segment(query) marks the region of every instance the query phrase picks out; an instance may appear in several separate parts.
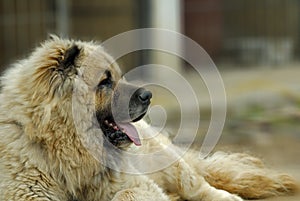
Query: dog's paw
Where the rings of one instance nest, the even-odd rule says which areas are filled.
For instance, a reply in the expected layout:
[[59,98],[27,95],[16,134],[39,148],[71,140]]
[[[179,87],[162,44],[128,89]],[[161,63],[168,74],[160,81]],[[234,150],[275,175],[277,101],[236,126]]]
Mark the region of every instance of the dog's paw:
[[231,195],[227,196],[223,198],[214,201],[243,201],[243,199],[236,195]]
[[212,201],[243,201],[243,199],[236,195],[235,195],[223,190],[218,190],[218,195],[212,199],[214,200]]

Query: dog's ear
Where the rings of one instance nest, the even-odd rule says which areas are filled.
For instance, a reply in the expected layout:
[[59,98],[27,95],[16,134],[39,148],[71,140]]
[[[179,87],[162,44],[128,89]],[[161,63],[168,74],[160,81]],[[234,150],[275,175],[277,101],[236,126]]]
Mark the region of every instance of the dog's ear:
[[78,56],[79,55],[81,50],[80,49],[77,45],[73,44],[70,48],[66,50],[62,58],[59,62],[60,63],[59,67],[59,71],[60,70],[64,71],[73,67],[74,67],[75,61]]
[[80,50],[78,46],[77,45],[73,45],[71,48],[67,49],[65,53],[64,58],[61,63],[66,67],[71,66],[69,65],[74,65],[75,61],[75,60],[79,54],[80,52]]
[[50,40],[54,40],[52,41],[57,40],[60,38],[55,34],[48,34],[47,39]]

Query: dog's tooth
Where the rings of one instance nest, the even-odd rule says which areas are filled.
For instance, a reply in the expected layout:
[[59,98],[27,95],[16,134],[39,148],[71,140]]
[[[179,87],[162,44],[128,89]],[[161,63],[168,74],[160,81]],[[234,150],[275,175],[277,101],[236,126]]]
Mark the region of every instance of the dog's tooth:
[[111,127],[114,125],[111,123],[107,124]]
[[116,126],[112,127],[116,130],[118,130],[120,129]]
[[107,124],[108,124],[108,120],[105,120],[104,123]]

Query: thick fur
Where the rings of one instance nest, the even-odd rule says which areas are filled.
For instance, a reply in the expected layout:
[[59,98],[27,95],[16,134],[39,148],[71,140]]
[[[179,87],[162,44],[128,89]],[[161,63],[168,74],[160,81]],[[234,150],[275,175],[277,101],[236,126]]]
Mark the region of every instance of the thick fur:
[[[260,160],[245,154],[235,154],[217,153],[206,159],[201,161],[197,159],[197,155],[191,151],[168,167],[158,172],[145,175],[132,175],[116,171],[103,165],[105,161],[112,160],[114,156],[122,158],[118,151],[111,155],[109,148],[103,145],[105,140],[100,128],[96,126],[89,129],[93,124],[92,120],[94,108],[102,110],[110,105],[111,95],[108,91],[95,92],[94,87],[100,82],[105,71],[110,70],[116,84],[121,78],[119,67],[114,63],[112,58],[96,43],[67,40],[53,36],[34,51],[31,56],[13,65],[1,78],[0,113],[0,201],[99,201],[112,200],[135,201],[166,200],[237,201],[243,200],[238,196],[246,198],[263,198],[276,195],[290,194],[295,192],[297,188],[295,181],[287,175],[277,173],[266,168]],[[171,142],[165,137],[161,135],[156,138],[144,141],[141,147],[130,146],[123,148],[139,153],[147,153],[163,147]],[[147,125],[143,120],[135,124],[140,133],[146,132]],[[75,98],[77,102],[76,113],[79,121],[75,121],[73,106]],[[166,151],[166,156],[176,154],[177,147],[173,147],[172,151]],[[86,147],[85,142],[93,142],[95,147]],[[89,148],[97,150],[97,155],[92,154]],[[72,96],[75,91],[77,96]]]

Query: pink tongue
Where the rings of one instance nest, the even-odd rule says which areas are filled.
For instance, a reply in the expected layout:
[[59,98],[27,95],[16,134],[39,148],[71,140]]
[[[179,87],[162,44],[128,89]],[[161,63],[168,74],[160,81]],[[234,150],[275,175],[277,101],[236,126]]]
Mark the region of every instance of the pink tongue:
[[125,130],[125,134],[129,137],[136,146],[141,146],[141,142],[137,131],[135,127],[132,124],[128,123],[118,123],[118,126],[124,129]]

